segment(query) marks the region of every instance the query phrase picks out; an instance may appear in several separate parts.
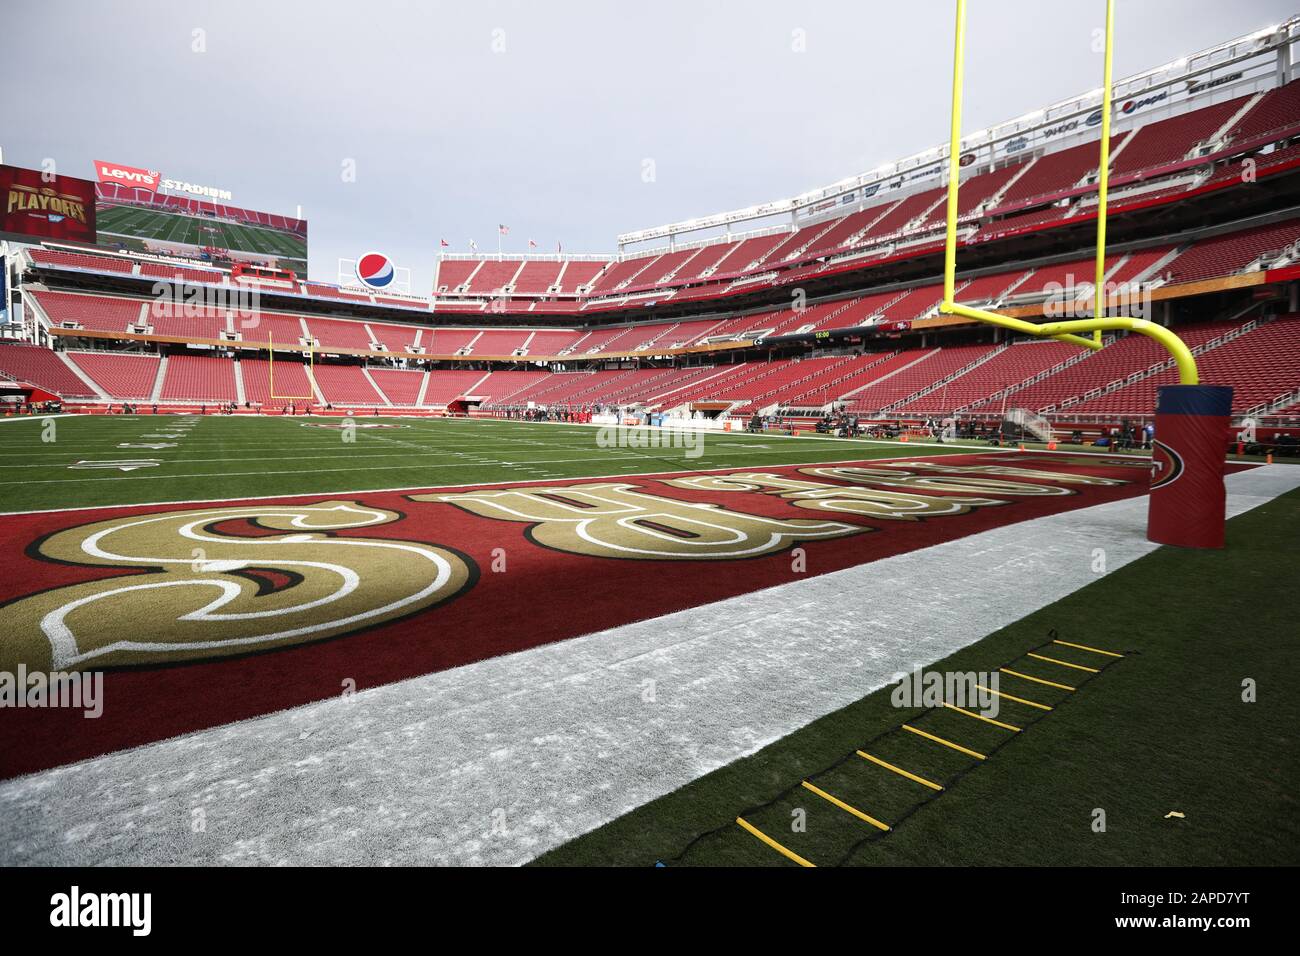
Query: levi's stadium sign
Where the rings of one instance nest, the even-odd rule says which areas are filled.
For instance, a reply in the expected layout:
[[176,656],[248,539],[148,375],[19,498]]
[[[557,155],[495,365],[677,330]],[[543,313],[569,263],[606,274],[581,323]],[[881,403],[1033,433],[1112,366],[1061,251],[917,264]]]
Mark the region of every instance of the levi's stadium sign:
[[148,170],[104,161],[96,160],[94,164],[98,181],[102,183],[114,183],[125,186],[142,188],[152,192],[156,192],[162,180],[160,172],[156,170]]
[[215,200],[228,201],[232,199],[232,193],[228,190],[210,186],[198,185],[183,181],[163,178],[159,171],[139,168],[111,162],[96,160],[94,166],[99,183],[112,183],[128,187],[142,188],[154,193],[160,190]]
[[176,180],[164,179],[161,183],[161,187],[166,190],[204,198],[227,201],[232,199],[232,192],[215,187],[198,185]]
[[94,243],[96,239],[95,209],[96,205],[95,184],[88,180],[0,164],[0,238],[26,242],[50,239]]

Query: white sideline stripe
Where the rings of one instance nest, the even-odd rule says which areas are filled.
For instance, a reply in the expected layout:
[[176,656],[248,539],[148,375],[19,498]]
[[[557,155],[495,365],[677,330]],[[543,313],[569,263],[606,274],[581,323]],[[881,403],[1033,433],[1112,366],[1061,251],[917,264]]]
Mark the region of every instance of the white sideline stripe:
[[[652,619],[402,682],[65,766],[0,784],[0,864],[518,864],[721,767],[888,683],[895,674],[939,659],[1095,580],[1092,549],[1104,546],[1111,571],[1157,548],[1142,536],[1145,496],[1013,524],[895,557]],[[1228,476],[1228,515],[1240,514],[1300,486],[1300,468],[1267,466]],[[195,835],[189,824],[195,807],[205,808],[206,831]],[[493,835],[494,811],[504,812],[505,835]],[[643,701],[647,680],[655,681],[655,704]]]
[[30,421],[42,422],[48,419],[82,417],[71,413],[53,413],[42,415],[17,415],[0,417],[0,423],[6,423],[18,421]]

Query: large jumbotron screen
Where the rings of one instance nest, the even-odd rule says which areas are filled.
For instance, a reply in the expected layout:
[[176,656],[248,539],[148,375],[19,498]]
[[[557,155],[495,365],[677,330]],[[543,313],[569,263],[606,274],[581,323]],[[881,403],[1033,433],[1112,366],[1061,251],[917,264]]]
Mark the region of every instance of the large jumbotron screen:
[[[290,269],[302,276],[307,271],[308,222],[281,215],[244,209],[219,200],[170,195],[158,191],[158,186],[168,183],[156,172],[97,163],[96,206],[100,245],[123,251],[180,255],[224,265],[246,263]],[[136,178],[122,182],[121,171],[127,171]],[[108,177],[103,170],[118,171],[119,176]]]

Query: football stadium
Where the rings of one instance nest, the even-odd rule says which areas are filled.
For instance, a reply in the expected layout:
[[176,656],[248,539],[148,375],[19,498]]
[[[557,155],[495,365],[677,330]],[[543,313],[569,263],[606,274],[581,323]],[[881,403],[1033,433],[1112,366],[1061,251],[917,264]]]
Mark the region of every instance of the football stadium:
[[[8,867],[344,866],[909,867],[1256,867],[1300,864],[1296,586],[1300,562],[1300,22],[1265,3],[1239,3],[1181,51],[1118,29],[1139,4],[1096,0],[1084,37],[1057,36],[1074,92],[1058,99],[982,48],[1018,4],[930,3],[925,77],[890,94],[914,99],[933,141],[873,128],[873,91],[855,91],[853,135],[892,159],[829,183],[766,183],[747,206],[626,224],[593,254],[526,237],[481,182],[433,184],[477,211],[482,249],[422,221],[418,261],[366,204],[298,199],[306,162],[290,138],[241,143],[268,161],[221,167],[205,151],[235,129],[210,97],[212,129],[157,145],[161,170],[90,157],[149,162],[151,142],[71,127],[5,142],[0,422],[5,575],[0,580],[0,861]],[[267,76],[277,103],[241,101],[241,115],[298,129],[296,85]],[[814,42],[791,10],[771,19],[778,46]],[[546,207],[558,230],[604,212],[590,202]],[[1229,905],[1176,916],[1245,919],[1250,908]],[[765,122],[761,101],[723,125]],[[161,42],[121,28],[126,49]],[[1129,912],[1106,896],[1105,919]]]

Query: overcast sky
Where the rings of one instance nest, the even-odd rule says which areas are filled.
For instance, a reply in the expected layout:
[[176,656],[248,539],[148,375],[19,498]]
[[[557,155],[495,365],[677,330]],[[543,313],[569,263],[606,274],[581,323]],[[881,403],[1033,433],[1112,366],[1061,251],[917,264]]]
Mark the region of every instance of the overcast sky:
[[[413,271],[415,292],[428,293],[440,237],[463,253],[472,237],[483,251],[496,251],[498,222],[510,225],[505,250],[523,252],[530,237],[546,252],[609,252],[618,233],[790,196],[943,142],[947,137],[953,1],[717,0],[455,2],[178,2],[41,0],[6,7],[0,39],[6,81],[0,89],[0,144],[8,163],[34,167],[50,156],[62,172],[90,177],[94,158],[160,170],[170,178],[230,189],[237,205],[291,215],[300,203],[310,224],[311,275],[333,282],[339,258],[379,248]],[[969,6],[966,129],[980,128],[1098,86],[1102,62],[1090,44],[1104,14],[1104,0],[974,0]],[[1287,18],[1296,0],[1118,0],[1115,71],[1117,78]],[[354,162],[355,182],[343,180],[347,162]]]

